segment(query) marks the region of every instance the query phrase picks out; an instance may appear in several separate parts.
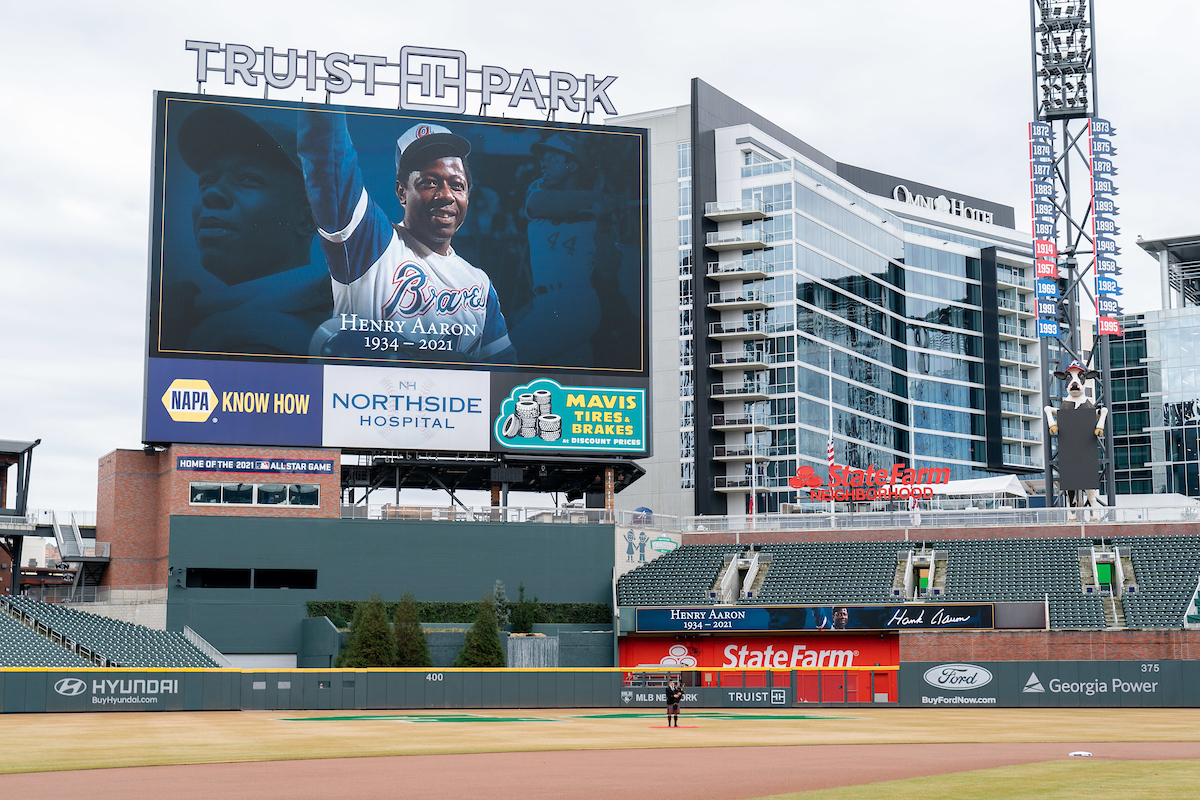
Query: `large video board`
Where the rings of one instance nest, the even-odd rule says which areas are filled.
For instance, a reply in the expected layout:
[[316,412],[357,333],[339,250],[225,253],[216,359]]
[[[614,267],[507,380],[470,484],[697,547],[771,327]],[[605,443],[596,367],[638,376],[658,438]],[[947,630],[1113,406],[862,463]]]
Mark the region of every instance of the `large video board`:
[[648,455],[648,133],[640,129],[443,115],[157,92],[144,441],[591,455]]

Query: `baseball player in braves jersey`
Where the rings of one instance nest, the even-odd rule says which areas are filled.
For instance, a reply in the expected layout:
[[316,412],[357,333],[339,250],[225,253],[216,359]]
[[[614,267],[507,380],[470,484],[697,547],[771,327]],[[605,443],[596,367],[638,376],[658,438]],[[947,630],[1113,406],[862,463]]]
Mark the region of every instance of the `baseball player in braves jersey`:
[[542,176],[529,185],[524,213],[528,220],[527,230],[535,294],[532,309],[511,332],[526,364],[590,366],[594,360],[590,341],[599,326],[601,315],[600,301],[591,283],[597,255],[597,215],[603,213],[605,197],[602,193],[578,188],[582,166],[576,143],[560,134],[555,134],[545,141],[534,144],[530,150],[539,160]]
[[313,339],[312,352],[317,355],[350,355],[386,358],[468,362],[515,363],[516,358],[495,291],[487,274],[455,254],[450,241],[466,217],[470,179],[464,159],[470,149],[470,143],[441,126],[425,123],[413,126],[396,141],[396,194],[406,214],[402,223],[394,226],[367,194],[343,114],[313,111],[300,114],[299,147],[307,190],[333,282],[334,318],[320,327]]

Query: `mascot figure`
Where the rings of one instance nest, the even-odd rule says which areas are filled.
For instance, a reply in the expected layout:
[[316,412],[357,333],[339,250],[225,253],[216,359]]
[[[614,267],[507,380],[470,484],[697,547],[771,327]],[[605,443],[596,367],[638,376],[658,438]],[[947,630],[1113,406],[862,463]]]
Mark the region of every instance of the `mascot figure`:
[[[1078,361],[1072,361],[1065,371],[1055,371],[1054,376],[1066,382],[1066,396],[1059,407],[1046,406],[1044,410],[1050,435],[1058,435],[1058,489],[1067,492],[1070,507],[1098,506],[1097,495],[1100,484],[1097,439],[1103,436],[1108,409],[1096,406],[1085,394],[1085,381],[1099,377],[1098,371],[1089,371]],[[1076,519],[1073,512],[1070,519]]]

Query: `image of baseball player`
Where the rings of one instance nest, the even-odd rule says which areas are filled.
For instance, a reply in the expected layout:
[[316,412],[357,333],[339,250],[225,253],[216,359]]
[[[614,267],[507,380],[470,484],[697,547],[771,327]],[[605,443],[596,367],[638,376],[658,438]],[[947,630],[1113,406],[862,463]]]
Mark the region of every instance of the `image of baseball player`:
[[665,693],[666,697],[668,727],[678,727],[679,705],[683,697],[683,690],[675,679],[671,679]]
[[333,284],[334,317],[319,328],[309,349],[315,355],[455,362],[515,363],[516,357],[497,295],[487,274],[456,254],[450,242],[467,215],[471,179],[465,158],[471,150],[468,140],[439,125],[421,122],[405,131],[396,142],[396,195],[404,211],[403,222],[393,225],[365,189],[356,153],[342,112],[309,111],[300,113],[299,148],[307,188]]
[[311,244],[317,228],[306,196],[294,129],[275,120],[256,120],[238,110],[216,105],[204,105],[183,118],[176,141],[180,158],[197,176],[198,191],[192,209],[192,227],[201,268],[215,279],[202,288],[189,279],[165,283],[163,292],[161,345],[166,349],[220,353],[305,354],[314,331],[333,313],[329,274],[322,264],[310,264]]
[[592,282],[597,256],[598,217],[611,216],[619,200],[614,196],[582,186],[583,157],[578,142],[562,134],[556,134],[531,146],[531,152],[539,161],[541,176],[530,184],[523,213],[528,218],[527,233],[534,295],[531,311],[513,328],[512,337],[525,363],[552,365],[591,365],[593,360],[591,341],[601,322],[601,303]]

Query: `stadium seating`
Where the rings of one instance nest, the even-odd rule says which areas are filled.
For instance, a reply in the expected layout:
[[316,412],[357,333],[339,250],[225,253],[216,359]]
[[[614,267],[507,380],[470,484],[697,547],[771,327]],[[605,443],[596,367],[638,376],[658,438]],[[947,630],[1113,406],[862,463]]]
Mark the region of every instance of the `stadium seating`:
[[1079,547],[1092,545],[1091,541],[1065,537],[1040,539],[953,540],[930,543],[938,549],[947,553],[947,579],[944,599],[949,602],[1000,602],[1043,601],[1049,594],[1051,627],[1058,629],[1106,628],[1101,597],[1083,594],[1080,578]]
[[23,667],[89,667],[93,665],[80,657],[35,632],[0,610],[0,668]]
[[722,567],[724,553],[738,551],[737,545],[690,545],[667,553],[619,578],[617,590],[619,605],[643,606],[689,604],[708,604],[708,592]]
[[203,668],[220,666],[179,633],[155,630],[141,626],[22,597],[14,597],[7,600],[16,608],[62,636],[75,642],[121,666],[149,668]]
[[[1065,537],[1059,538],[940,540],[926,542],[880,541],[761,543],[760,549],[774,557],[757,597],[741,604],[893,603],[891,592],[896,573],[898,552],[932,547],[945,556],[945,587],[941,599],[950,602],[1039,602],[1049,598],[1051,628],[1058,629],[1097,629],[1106,627],[1104,597],[1084,593],[1080,578],[1080,548],[1091,548],[1093,540]],[[1190,609],[1200,574],[1200,537],[1170,536],[1162,537],[1116,537],[1109,543],[1131,553],[1138,592],[1122,596],[1127,628],[1181,627],[1186,613],[1200,614],[1200,606]],[[626,606],[708,604],[707,593],[722,568],[724,554],[740,549],[738,545],[686,545],[622,576],[617,586],[618,604]]]
[[1124,596],[1123,601],[1127,626],[1137,628],[1180,628],[1196,592],[1198,575],[1200,575],[1200,536],[1151,536],[1146,537],[1113,537],[1114,544],[1131,553],[1138,590],[1136,594]]

